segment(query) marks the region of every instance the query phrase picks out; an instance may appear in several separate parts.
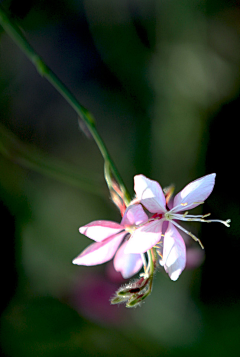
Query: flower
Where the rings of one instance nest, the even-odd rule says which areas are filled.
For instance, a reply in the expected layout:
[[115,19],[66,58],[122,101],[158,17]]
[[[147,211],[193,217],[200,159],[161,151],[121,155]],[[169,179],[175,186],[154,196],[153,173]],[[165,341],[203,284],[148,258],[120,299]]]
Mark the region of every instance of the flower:
[[124,241],[124,238],[129,235],[136,226],[148,221],[148,217],[139,203],[135,205],[132,205],[127,208],[120,224],[115,222],[103,220],[94,221],[84,226],[80,227],[79,232],[94,240],[96,242],[89,246],[78,256],[73,260],[73,264],[90,266],[104,263],[114,258],[113,262],[115,270],[121,273],[124,278],[129,278],[138,272],[142,266],[142,259],[141,254],[135,253],[125,253],[127,241]]
[[166,198],[162,189],[158,182],[149,179],[142,175],[138,175],[134,177],[136,198],[133,202],[140,203],[152,214],[148,222],[144,224],[133,232],[130,239],[126,244],[125,253],[131,253],[140,254],[145,252],[154,247],[160,255],[160,263],[165,269],[172,280],[177,280],[179,276],[185,267],[186,263],[186,248],[185,243],[178,229],[188,234],[203,247],[199,239],[176,222],[177,221],[221,222],[229,227],[230,220],[225,221],[215,220],[204,220],[209,215],[188,215],[188,210],[196,207],[204,202],[212,192],[215,182],[215,178],[216,174],[210,174],[196,180],[187,185],[183,190],[178,193],[172,201],[166,203]]
[[[173,186],[171,186],[163,191],[158,182],[149,179],[143,175],[134,176],[134,189],[137,197],[126,207],[129,202],[120,188],[110,185],[110,192],[114,203],[118,206],[123,217],[120,224],[115,222],[102,220],[92,222],[80,228],[79,232],[96,241],[73,260],[73,264],[90,266],[104,263],[113,258],[113,265],[116,271],[121,273],[124,278],[128,278],[136,274],[143,266],[144,272],[140,274],[139,278],[131,281],[126,285],[120,287],[111,299],[111,304],[126,303],[126,307],[139,306],[152,291],[153,279],[157,264],[157,260],[163,266],[172,280],[177,280],[186,265],[187,256],[185,242],[179,230],[190,236],[203,247],[202,243],[197,237],[180,225],[177,221],[219,222],[229,227],[230,220],[223,221],[219,220],[205,220],[211,214],[199,215],[189,215],[187,210],[194,208],[203,203],[211,193],[214,187],[216,174],[209,174],[190,183],[172,199]],[[202,255],[193,250],[190,255],[190,267],[195,266],[203,259]]]

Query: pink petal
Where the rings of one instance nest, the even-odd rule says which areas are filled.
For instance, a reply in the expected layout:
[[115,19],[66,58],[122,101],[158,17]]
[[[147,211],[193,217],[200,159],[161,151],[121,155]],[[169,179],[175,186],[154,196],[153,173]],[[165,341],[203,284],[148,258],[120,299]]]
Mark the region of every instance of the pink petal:
[[151,180],[147,178],[143,175],[138,175],[134,177],[134,189],[137,196],[137,197],[141,202],[147,209],[148,210],[153,213],[161,213],[166,212],[166,202],[164,194],[162,189],[158,182]]
[[215,178],[216,174],[209,174],[192,182],[189,184],[181,191],[175,196],[173,206],[173,212],[179,212],[185,210],[191,209],[197,206],[201,203],[205,201],[211,193],[213,189],[215,182]]
[[135,204],[137,205],[133,205],[129,206],[125,212],[125,213],[121,222],[121,225],[125,227],[136,225],[138,225],[148,220],[148,216],[147,215],[144,211],[142,206],[139,204]]
[[126,245],[125,252],[126,253],[143,253],[152,248],[155,244],[159,242],[161,238],[162,227],[163,221],[161,220],[156,220],[154,221],[149,223],[140,228],[136,229],[130,238]]
[[124,242],[118,250],[115,256],[113,261],[114,267],[116,271],[121,272],[123,278],[127,279],[134,275],[141,269],[143,264],[142,262],[141,255],[139,254],[135,254],[129,253],[131,254],[125,254],[124,252],[127,242]]
[[92,265],[96,265],[104,263],[109,260],[112,259],[121,242],[123,238],[126,234],[126,232],[122,232],[124,233],[117,234],[114,236],[108,238],[101,242],[94,243],[89,246],[78,256],[73,260],[73,264],[90,266]]
[[79,228],[79,232],[96,241],[96,242],[100,242],[107,238],[113,236],[125,228],[119,224],[115,222],[102,220],[97,220],[99,221],[94,221],[86,225]]
[[179,276],[185,267],[186,263],[186,248],[185,243],[183,239],[179,233],[176,227],[170,222],[169,223],[168,228],[164,236],[163,245],[163,257],[160,263],[165,269],[169,276],[173,281],[177,280]]

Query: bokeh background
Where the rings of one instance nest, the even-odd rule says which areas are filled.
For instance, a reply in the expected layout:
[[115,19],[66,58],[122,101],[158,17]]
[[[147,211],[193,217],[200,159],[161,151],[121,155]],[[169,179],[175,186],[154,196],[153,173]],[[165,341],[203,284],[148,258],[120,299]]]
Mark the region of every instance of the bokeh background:
[[163,270],[155,275],[153,293],[140,308],[127,309],[123,306],[111,306],[109,300],[124,281],[113,269],[111,261],[103,266],[89,267],[72,266],[71,261],[91,242],[77,231],[79,227],[93,220],[103,219],[120,221],[119,212],[111,201],[103,176],[103,160],[94,142],[79,124],[77,116],[66,102],[45,79],[41,78],[32,64],[5,33],[0,29],[0,152],[1,250],[1,347],[3,356],[15,357],[90,356],[237,356],[240,352],[239,257],[240,253],[239,232],[239,168],[240,16],[240,2],[223,0],[52,0],[4,1],[0,3],[19,24],[29,41],[50,67],[72,91],[83,105],[93,113],[98,130],[106,144],[129,190],[133,195],[133,175],[141,173],[160,182],[162,186],[174,184],[177,192],[193,179],[212,172],[217,172],[216,185],[211,196],[198,212],[211,213],[213,218],[232,219],[231,229],[219,224],[192,225],[191,230],[200,237],[205,247],[204,259],[197,268],[185,270],[177,282],[172,282]]

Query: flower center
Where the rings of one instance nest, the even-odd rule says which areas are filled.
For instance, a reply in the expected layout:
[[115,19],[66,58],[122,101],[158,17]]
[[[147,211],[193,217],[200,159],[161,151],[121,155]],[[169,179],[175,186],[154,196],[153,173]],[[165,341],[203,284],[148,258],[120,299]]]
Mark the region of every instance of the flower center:
[[165,219],[170,221],[174,219],[174,214],[170,211],[169,211],[165,213],[164,216]]
[[155,219],[161,219],[163,216],[163,214],[157,213],[153,215],[152,218]]

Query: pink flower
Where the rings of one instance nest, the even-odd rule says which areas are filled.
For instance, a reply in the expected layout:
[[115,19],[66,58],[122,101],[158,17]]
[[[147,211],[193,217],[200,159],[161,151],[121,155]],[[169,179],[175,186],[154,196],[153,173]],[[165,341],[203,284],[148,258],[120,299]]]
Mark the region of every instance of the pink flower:
[[166,205],[166,199],[163,191],[160,185],[155,181],[149,179],[142,175],[138,175],[134,177],[136,198],[133,202],[142,204],[152,215],[148,222],[134,231],[130,239],[126,244],[125,253],[131,253],[140,254],[145,252],[155,246],[161,257],[160,262],[172,280],[177,280],[179,276],[185,267],[186,263],[186,248],[185,243],[178,230],[181,230],[189,235],[203,247],[199,239],[176,222],[177,221],[221,222],[229,227],[230,220],[224,221],[216,220],[206,221],[205,217],[209,215],[188,215],[187,210],[191,209],[203,203],[211,193],[214,186],[216,174],[210,174],[196,180],[187,185],[184,189],[177,194],[171,204]]
[[126,303],[127,308],[139,305],[152,292],[153,278],[157,265],[157,258],[172,280],[177,280],[186,265],[193,267],[203,259],[202,255],[195,251],[188,252],[188,263],[185,242],[179,231],[184,232],[198,242],[203,249],[201,241],[177,222],[182,221],[219,222],[229,227],[230,220],[223,221],[219,220],[205,220],[208,215],[189,215],[187,210],[194,208],[203,203],[212,192],[215,182],[215,174],[210,174],[194,181],[189,184],[172,199],[172,187],[163,191],[160,185],[155,181],[149,179],[142,175],[134,176],[136,197],[126,209],[126,203],[121,188],[111,186],[112,190],[111,195],[114,202],[119,208],[123,217],[120,224],[110,221],[94,221],[80,228],[80,232],[95,241],[73,260],[73,264],[90,266],[101,264],[113,259],[113,265],[116,271],[121,273],[124,278],[128,278],[136,274],[143,266],[144,271],[138,278],[119,288],[111,299],[112,304]]
[[79,229],[80,232],[96,242],[89,246],[78,256],[73,261],[73,263],[79,265],[85,265],[90,266],[104,263],[114,258],[113,262],[115,270],[121,273],[124,278],[129,278],[138,272],[141,268],[143,263],[142,262],[141,254],[137,253],[125,253],[127,241],[124,241],[124,238],[135,229],[138,225],[148,221],[148,217],[139,203],[128,207],[123,216],[121,223],[119,224],[115,222],[102,220],[98,221],[94,221],[84,226]]

